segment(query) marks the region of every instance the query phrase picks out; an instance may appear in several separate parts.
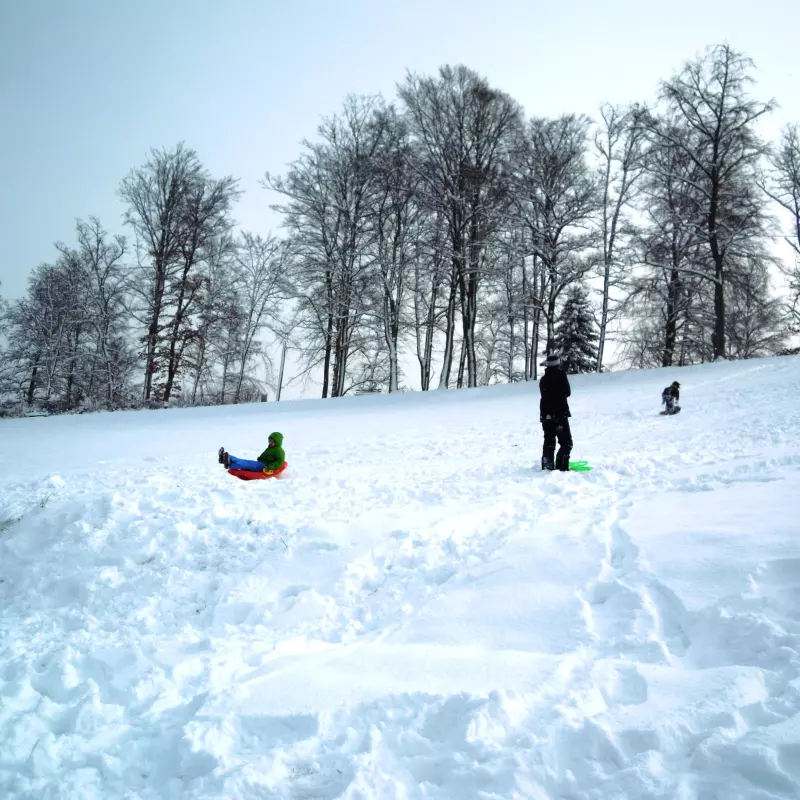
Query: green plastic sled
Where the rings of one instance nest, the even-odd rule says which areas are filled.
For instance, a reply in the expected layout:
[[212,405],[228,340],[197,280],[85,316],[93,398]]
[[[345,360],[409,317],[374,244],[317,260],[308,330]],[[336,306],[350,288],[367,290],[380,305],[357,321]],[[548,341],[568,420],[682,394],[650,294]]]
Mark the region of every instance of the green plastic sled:
[[569,471],[591,471],[592,467],[588,463],[587,461],[569,461]]

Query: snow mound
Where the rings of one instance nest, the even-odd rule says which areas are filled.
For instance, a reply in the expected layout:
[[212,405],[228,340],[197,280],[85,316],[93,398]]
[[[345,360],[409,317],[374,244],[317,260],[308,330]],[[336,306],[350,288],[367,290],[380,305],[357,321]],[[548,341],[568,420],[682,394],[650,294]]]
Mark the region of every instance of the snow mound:
[[[536,385],[382,398],[5,421],[0,430],[0,798],[459,798],[758,800],[800,797],[800,403],[800,357],[682,369],[682,415],[659,417],[660,392],[677,371],[618,373],[573,379],[574,456],[594,465],[592,473],[543,473],[537,470],[541,443]],[[274,429],[283,431],[292,468],[286,481],[234,481],[215,461],[218,446],[251,457]]]

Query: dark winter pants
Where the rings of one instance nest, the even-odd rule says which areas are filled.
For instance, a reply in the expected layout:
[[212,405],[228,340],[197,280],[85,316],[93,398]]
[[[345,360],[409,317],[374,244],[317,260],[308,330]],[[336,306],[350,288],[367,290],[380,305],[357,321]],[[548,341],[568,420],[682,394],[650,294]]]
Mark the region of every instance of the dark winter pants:
[[566,472],[569,468],[569,458],[573,444],[568,418],[563,419],[545,420],[542,424],[544,435],[544,440],[542,458],[542,469],[553,469],[556,440],[558,440],[559,449],[555,459],[555,468]]

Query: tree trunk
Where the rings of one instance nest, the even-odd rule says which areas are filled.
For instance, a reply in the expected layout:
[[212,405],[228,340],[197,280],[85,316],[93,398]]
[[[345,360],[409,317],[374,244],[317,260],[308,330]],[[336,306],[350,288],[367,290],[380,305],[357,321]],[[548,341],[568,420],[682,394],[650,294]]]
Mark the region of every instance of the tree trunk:
[[430,370],[430,356],[432,353],[432,330],[430,325],[426,323],[425,330],[425,336],[423,348],[423,354],[420,364],[421,392],[430,390],[430,381],[431,377]]
[[[417,320],[416,338],[417,344],[417,354],[420,367],[421,390],[426,391],[430,390],[432,364],[433,340],[439,287],[434,275],[431,282],[431,292],[424,322],[420,323],[418,309],[416,314]],[[424,339],[421,338],[421,328],[425,328]],[[417,293],[415,293],[415,304],[418,304]]]
[[[426,391],[426,374],[424,354],[427,341],[427,330],[423,338],[423,330],[426,330],[427,326],[422,320],[421,314],[419,263],[415,268],[414,305],[415,324],[414,329],[416,354],[420,370],[420,377],[421,391]],[[426,316],[426,320],[429,315],[429,310]]]
[[[722,279],[718,277],[714,285],[714,302],[715,318],[713,339],[712,341],[714,358],[725,357],[726,351],[725,299]],[[721,269],[718,274],[721,274]]]
[[30,379],[26,396],[26,403],[29,407],[33,404],[36,387],[36,381],[40,357],[40,353],[38,351],[34,358]]
[[229,367],[231,359],[230,352],[230,342],[228,342],[225,351],[223,362],[222,382],[220,404],[225,405],[226,390],[228,378]]
[[47,382],[45,392],[45,400],[49,400],[53,391],[53,385],[60,358],[62,344],[64,337],[64,322],[59,325],[58,337],[54,346],[50,351],[49,358],[46,362],[46,372]]
[[458,373],[457,378],[457,388],[459,389],[463,388],[463,383],[466,354],[466,340],[462,337],[461,344]]
[[599,329],[598,350],[596,370],[598,373],[602,372],[608,317],[610,282],[610,274],[612,263],[611,255],[609,253],[604,260],[603,285],[602,305]]
[[93,398],[95,389],[97,366],[100,354],[100,346],[99,341],[95,343],[94,351],[89,370],[89,382],[86,391],[86,396],[89,398]]
[[179,348],[178,343],[181,336],[181,328],[188,315],[188,311],[194,292],[191,292],[187,301],[187,292],[189,281],[189,274],[195,263],[195,254],[193,250],[190,257],[184,259],[184,265],[180,278],[180,286],[176,306],[175,314],[170,333],[167,379],[164,390],[163,401],[169,403],[175,379],[180,369],[183,347]]
[[107,382],[106,390],[108,406],[109,409],[113,408],[116,390],[114,385],[112,360],[108,351],[108,338],[110,326],[110,310],[106,307],[104,315],[104,320],[101,335],[99,348],[103,359],[103,366]]
[[531,322],[531,337],[529,349],[529,371],[527,375],[527,379],[537,380],[538,374],[538,361],[539,329],[541,313],[541,305],[539,271],[540,263],[538,257],[534,254],[532,260],[532,275],[533,279],[530,296],[533,300],[533,318]]
[[72,347],[72,356],[69,363],[67,383],[65,393],[65,408],[70,411],[73,407],[72,400],[72,393],[77,365],[78,356],[77,355],[79,351],[81,327],[78,325],[74,333],[74,339]]
[[281,400],[282,389],[287,348],[287,340],[283,339],[281,359],[279,370],[278,383],[276,397],[276,403]]
[[717,164],[717,154],[715,148],[714,157],[714,164],[711,171],[711,194],[708,220],[709,242],[715,269],[714,300],[714,306],[715,318],[712,339],[713,355],[714,359],[725,356],[726,346],[724,281],[724,254],[720,251],[717,230],[717,221],[719,206],[719,168]]
[[255,335],[252,329],[252,313],[250,313],[245,328],[246,332],[242,350],[240,364],[236,380],[236,386],[233,399],[233,404],[239,404],[244,375],[251,348]]
[[236,380],[236,387],[234,392],[233,403],[239,404],[244,375],[254,335],[252,331],[252,309],[248,314],[248,318],[245,327],[245,338],[243,343],[239,368]]
[[538,354],[540,339],[541,309],[538,307],[534,309],[533,332],[531,348],[532,372],[531,378],[535,381],[538,379]]
[[461,346],[459,360],[459,365],[457,383],[457,388],[461,389],[464,385],[464,380],[465,366],[468,362],[468,343],[469,339],[468,335],[469,315],[466,296],[467,292],[465,285],[465,277],[462,273],[459,277],[459,293],[461,317]]
[[555,277],[552,277],[548,301],[546,323],[547,335],[546,348],[548,353],[554,352],[556,347],[555,336],[555,316],[556,304],[555,281]]
[[349,323],[349,313],[344,303],[339,303],[339,311],[335,324],[334,351],[333,376],[332,397],[341,397],[343,392],[346,354],[347,331],[347,327]]
[[192,405],[196,404],[198,389],[204,367],[206,347],[206,338],[204,335],[201,339],[200,349],[198,355],[194,384],[192,390],[191,401]]
[[475,329],[477,314],[477,302],[479,283],[477,272],[472,271],[466,280],[466,293],[464,305],[463,324],[467,377],[467,385],[471,388],[477,387],[477,360],[475,346]]
[[335,385],[336,397],[342,397],[345,393],[347,365],[349,358],[353,327],[349,313],[341,329],[340,346],[337,352],[338,358],[338,368],[336,376],[337,380]]
[[153,374],[156,370],[156,353],[158,341],[159,326],[162,309],[166,278],[166,267],[161,261],[157,261],[153,301],[150,323],[148,327],[145,366],[145,377],[143,391],[143,398],[146,403],[151,399]]
[[677,319],[679,304],[680,280],[680,273],[673,269],[671,275],[667,293],[667,300],[665,330],[664,349],[662,355],[662,367],[669,367],[673,365],[675,351],[677,340]]
[[333,323],[333,314],[329,312],[325,340],[323,370],[322,399],[328,398],[331,363],[332,349]]
[[333,306],[333,273],[328,269],[325,278],[328,315],[327,326],[325,336],[324,361],[323,372],[322,399],[328,398],[330,386],[330,378],[335,310]]
[[509,383],[514,383],[514,356],[516,343],[515,322],[513,315],[508,318],[509,328],[509,345],[507,365],[508,379]]
[[406,271],[406,257],[402,250],[403,246],[402,237],[403,229],[398,221],[392,242],[391,277],[389,281],[384,280],[384,295],[385,301],[384,310],[385,330],[387,330],[387,345],[389,353],[390,372],[388,393],[399,392],[399,365],[398,346],[400,323],[400,311],[405,283]]
[[475,349],[474,335],[477,315],[477,303],[480,280],[480,255],[482,247],[477,224],[477,215],[474,210],[479,206],[479,199],[476,195],[472,200],[473,204],[472,218],[470,223],[469,246],[466,262],[468,268],[467,273],[461,276],[462,300],[462,323],[466,360],[468,385],[471,389],[477,386],[477,361]]
[[529,380],[531,373],[531,355],[529,335],[529,302],[528,277],[525,256],[522,259],[522,285],[523,307],[523,331],[522,336],[524,351],[524,376],[525,382]]
[[339,397],[344,396],[347,364],[351,334],[351,306],[352,272],[348,271],[340,283],[340,292],[338,306],[338,313],[335,322],[333,378],[332,397]]
[[397,392],[399,388],[398,346],[399,326],[396,317],[396,306],[393,297],[385,297],[384,309],[385,331],[385,339],[388,350],[390,375],[389,376],[389,385],[388,389],[389,393]]
[[456,301],[457,283],[455,279],[456,271],[456,260],[454,256],[451,276],[445,324],[445,343],[443,357],[443,361],[438,389],[448,389],[449,385],[451,372],[454,346]]

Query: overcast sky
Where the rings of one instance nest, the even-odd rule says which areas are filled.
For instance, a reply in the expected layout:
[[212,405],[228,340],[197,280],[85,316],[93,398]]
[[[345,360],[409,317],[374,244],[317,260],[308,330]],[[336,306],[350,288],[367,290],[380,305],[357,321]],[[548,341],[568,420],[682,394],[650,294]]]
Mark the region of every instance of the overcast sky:
[[443,63],[465,63],[522,103],[528,114],[553,115],[571,111],[593,113],[600,103],[653,99],[657,84],[709,45],[726,40],[756,61],[759,97],[776,97],[782,107],[768,125],[772,134],[786,121],[800,121],[800,94],[797,82],[797,34],[800,29],[800,0],[671,0],[667,3],[637,0],[330,0],[0,0],[0,280],[4,297],[20,296],[31,268],[54,257],[54,240],[72,241],[75,218],[97,215],[111,232],[122,232],[117,187],[130,168],[145,161],[150,146],[167,147],[184,140],[215,175],[234,174],[246,191],[235,212],[241,226],[265,234],[277,223],[268,208],[271,198],[257,183],[265,170],[279,171],[298,154],[300,139],[313,136],[320,117],[337,112],[346,93],[393,93],[406,71],[433,72]]

